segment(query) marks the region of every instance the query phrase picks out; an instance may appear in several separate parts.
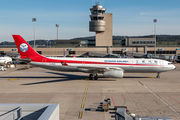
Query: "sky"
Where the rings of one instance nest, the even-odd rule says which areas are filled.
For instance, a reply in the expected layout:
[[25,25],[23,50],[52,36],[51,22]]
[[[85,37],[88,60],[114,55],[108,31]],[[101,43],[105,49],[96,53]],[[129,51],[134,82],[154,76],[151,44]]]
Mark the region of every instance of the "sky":
[[106,13],[113,13],[113,35],[126,36],[135,36],[150,35],[154,34],[154,26],[153,19],[157,19],[156,28],[156,34],[180,35],[180,0],[0,0],[0,42],[6,41],[13,42],[12,34],[17,34],[21,35],[25,40],[29,41],[34,39],[34,23],[32,22],[32,18],[36,18],[37,20],[35,23],[35,31],[36,39],[43,39],[48,40],[57,39],[57,29],[55,24],[59,24],[58,33],[58,39],[70,39],[80,37],[94,36],[96,32],[89,32],[90,10],[95,3],[98,2],[106,9]]

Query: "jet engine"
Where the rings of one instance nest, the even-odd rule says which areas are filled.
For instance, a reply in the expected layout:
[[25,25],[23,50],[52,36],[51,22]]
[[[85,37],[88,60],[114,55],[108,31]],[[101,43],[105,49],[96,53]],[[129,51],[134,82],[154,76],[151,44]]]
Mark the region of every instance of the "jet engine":
[[122,78],[123,76],[123,72],[124,74],[123,70],[112,70],[104,72],[104,77],[115,78]]

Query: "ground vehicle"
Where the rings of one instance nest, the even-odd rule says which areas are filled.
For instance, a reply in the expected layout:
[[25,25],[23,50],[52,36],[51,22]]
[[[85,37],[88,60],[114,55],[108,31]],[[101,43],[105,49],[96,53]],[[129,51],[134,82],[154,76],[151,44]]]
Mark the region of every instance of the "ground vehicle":
[[5,69],[4,66],[0,66],[0,71],[6,71],[6,67]]

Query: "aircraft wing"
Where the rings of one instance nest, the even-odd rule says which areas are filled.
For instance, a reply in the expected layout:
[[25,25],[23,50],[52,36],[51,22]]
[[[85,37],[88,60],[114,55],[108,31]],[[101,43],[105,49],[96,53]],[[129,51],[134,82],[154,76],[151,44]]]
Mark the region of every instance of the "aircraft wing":
[[121,68],[117,67],[98,67],[92,66],[94,67],[88,66],[79,66],[76,68],[80,68],[87,69],[95,71],[99,71],[103,72],[113,70],[120,70],[125,71]]
[[23,59],[16,57],[12,59],[17,60],[27,63],[31,62],[31,60],[32,59],[28,58]]

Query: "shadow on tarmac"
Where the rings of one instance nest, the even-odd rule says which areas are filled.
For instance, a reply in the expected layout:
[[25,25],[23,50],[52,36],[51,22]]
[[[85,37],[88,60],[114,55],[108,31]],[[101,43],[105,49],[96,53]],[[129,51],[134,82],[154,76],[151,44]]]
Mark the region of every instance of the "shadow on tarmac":
[[[61,78],[57,80],[51,80],[39,82],[30,83],[22,84],[20,85],[30,85],[43,84],[47,83],[62,82],[66,81],[79,80],[86,80],[84,79],[89,77],[88,76],[78,75],[65,73],[53,72],[48,72],[46,73],[58,75],[60,76],[35,76],[37,77],[29,76],[10,76],[12,77],[6,76],[1,76],[0,78],[10,78],[8,79],[15,78],[25,78],[40,79],[55,78]],[[93,81],[116,81],[119,79],[113,78],[105,78],[101,75],[98,80],[90,80]],[[144,77],[130,76],[124,76],[123,79],[130,78],[146,78],[148,77]]]
[[[103,102],[100,102],[98,106],[95,108],[85,108],[85,111],[92,111],[101,112],[105,112],[102,108]],[[116,118],[115,117],[115,113],[116,113],[114,108],[109,108],[109,114],[110,114],[112,119]],[[106,112],[107,112],[107,111],[106,110]]]
[[85,108],[85,111],[91,111],[104,112],[103,108],[102,110],[102,105],[103,103],[102,102],[100,103],[99,104],[96,108]]
[[[50,77],[47,78],[62,78],[64,79],[55,80],[51,80],[39,82],[31,83],[21,84],[24,85],[30,85],[43,84],[47,83],[62,82],[66,81],[79,80],[84,80],[85,78],[86,77],[81,75],[67,74],[63,73],[51,72],[46,72],[51,74],[62,75],[58,77],[52,77],[54,76]],[[61,77],[62,76],[64,77]]]

